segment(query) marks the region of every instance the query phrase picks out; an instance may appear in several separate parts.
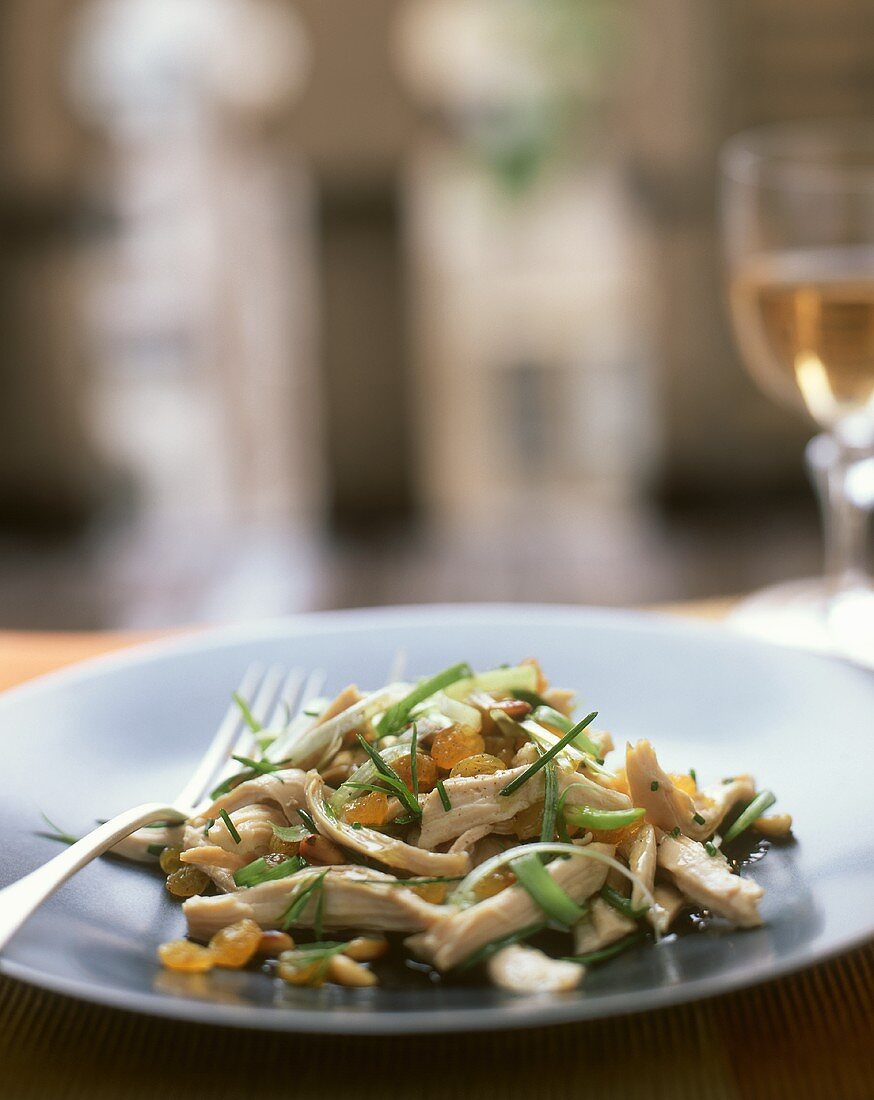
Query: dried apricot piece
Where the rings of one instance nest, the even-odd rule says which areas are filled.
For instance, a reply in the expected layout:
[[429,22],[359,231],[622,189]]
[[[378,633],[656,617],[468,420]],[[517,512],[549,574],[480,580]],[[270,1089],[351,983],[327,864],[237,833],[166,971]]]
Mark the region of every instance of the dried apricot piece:
[[480,775],[488,775],[505,770],[505,763],[497,757],[485,752],[466,757],[458,762],[450,770],[450,778],[457,777],[470,777]]
[[365,794],[349,803],[345,808],[343,815],[346,822],[350,824],[358,823],[363,826],[380,826],[386,823],[389,817],[389,798],[387,794],[380,791],[373,791]]
[[258,950],[262,935],[260,926],[253,920],[245,918],[223,928],[210,939],[209,949],[215,965],[226,968],[238,969],[246,965]]
[[187,898],[200,894],[210,882],[209,876],[202,869],[190,864],[185,864],[170,874],[166,881],[166,889],[176,897]]
[[211,969],[214,964],[214,960],[209,949],[203,946],[187,940],[177,940],[162,944],[158,948],[158,957],[165,968],[175,971],[187,973],[202,973]]
[[448,771],[457,763],[464,758],[483,752],[484,748],[484,742],[482,736],[475,731],[460,726],[456,724],[436,734],[431,743],[431,757],[438,767]]

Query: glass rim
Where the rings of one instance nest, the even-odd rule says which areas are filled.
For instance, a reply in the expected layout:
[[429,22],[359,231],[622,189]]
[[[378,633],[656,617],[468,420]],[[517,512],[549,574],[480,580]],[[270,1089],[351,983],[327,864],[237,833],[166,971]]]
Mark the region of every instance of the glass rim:
[[[856,119],[824,119],[810,121],[767,124],[746,129],[727,139],[720,152],[720,168],[723,175],[734,183],[814,190],[841,187],[847,189],[874,190],[874,120]],[[841,163],[840,156],[859,157],[859,163]]]

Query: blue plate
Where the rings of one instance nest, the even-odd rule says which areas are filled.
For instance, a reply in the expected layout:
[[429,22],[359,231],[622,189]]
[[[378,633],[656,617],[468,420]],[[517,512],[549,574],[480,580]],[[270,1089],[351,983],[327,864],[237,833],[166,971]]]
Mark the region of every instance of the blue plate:
[[54,990],[122,1008],[201,1022],[292,1031],[392,1033],[528,1026],[657,1008],[767,980],[858,944],[874,934],[874,823],[871,778],[874,773],[874,675],[857,667],[752,641],[721,628],[632,613],[541,607],[446,606],[329,613],[210,633],[136,649],[46,677],[0,697],[0,742],[5,780],[0,808],[0,884],[9,883],[54,855],[57,844],[38,835],[41,810],[73,833],[136,802],[173,796],[209,741],[245,668],[253,661],[327,669],[329,690],[353,681],[368,687],[384,682],[395,651],[406,651],[410,675],[424,674],[464,658],[480,668],[537,654],[554,683],[579,689],[582,709],[597,709],[619,744],[650,737],[668,769],[695,768],[702,781],[745,770],[779,794],[778,808],[794,815],[796,843],[777,847],[744,872],[764,885],[764,927],[750,931],[708,931],[633,951],[589,972],[579,992],[554,996],[516,997],[481,986],[412,984],[409,988],[295,990],[258,973],[223,971],[204,976],[171,975],[156,964],[156,946],[183,933],[183,917],[153,870],[112,860],[97,861],[59,891],[15,937],[0,960],[4,974]]

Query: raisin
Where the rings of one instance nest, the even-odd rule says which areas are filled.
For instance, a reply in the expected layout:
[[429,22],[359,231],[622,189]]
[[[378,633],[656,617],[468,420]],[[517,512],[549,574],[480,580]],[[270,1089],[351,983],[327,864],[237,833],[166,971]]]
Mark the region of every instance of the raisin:
[[486,876],[478,882],[474,888],[474,892],[480,900],[496,895],[516,882],[516,876],[506,867],[497,870]]
[[177,940],[160,945],[158,949],[158,956],[163,966],[171,970],[188,973],[200,973],[210,970],[215,963],[209,949],[198,944],[185,940]]
[[[437,767],[434,761],[424,753],[417,751],[416,756],[418,790],[422,793],[427,793],[434,789],[438,778]],[[409,754],[391,761],[391,767],[410,790],[413,790],[411,762]]]
[[480,753],[465,758],[457,762],[450,771],[450,778],[459,777],[470,777],[480,775],[490,775],[506,769],[502,760],[488,753]]
[[170,846],[164,848],[159,858],[159,864],[163,872],[168,875],[178,870],[183,866],[180,857],[182,850],[180,846]]
[[287,856],[293,856],[298,854],[300,843],[299,841],[287,841],[274,834],[269,845],[269,853]]
[[442,904],[446,897],[448,890],[447,884],[443,883],[426,883],[410,887],[412,891],[425,901],[434,904]]
[[517,836],[521,839],[531,839],[540,835],[541,830],[544,804],[543,800],[538,800],[516,814],[512,823]]
[[484,736],[484,749],[486,753],[499,759],[503,762],[505,766],[509,765],[515,753],[515,742],[501,734]]
[[190,864],[183,864],[180,868],[169,875],[166,881],[166,889],[176,897],[187,898],[200,894],[210,882],[209,876],[202,870]]
[[438,767],[448,771],[462,759],[483,752],[484,742],[480,734],[472,730],[464,728],[458,725],[454,725],[434,735],[431,745],[431,757]]
[[386,823],[389,816],[389,796],[379,790],[367,793],[351,802],[345,807],[343,816],[346,822],[350,824],[358,823],[363,826],[380,826]]
[[224,927],[210,939],[209,950],[215,965],[226,968],[238,969],[246,965],[257,951],[261,940],[262,933],[259,925],[253,920],[246,918]]

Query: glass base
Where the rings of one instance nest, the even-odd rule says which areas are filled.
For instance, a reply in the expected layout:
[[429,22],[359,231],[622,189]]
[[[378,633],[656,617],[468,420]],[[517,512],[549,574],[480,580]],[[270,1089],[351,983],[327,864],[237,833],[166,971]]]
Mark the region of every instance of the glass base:
[[842,656],[874,669],[874,590],[864,585],[843,591],[837,597],[823,580],[809,579],[781,584],[764,590],[742,601],[729,615],[728,622],[735,629],[777,643]]

